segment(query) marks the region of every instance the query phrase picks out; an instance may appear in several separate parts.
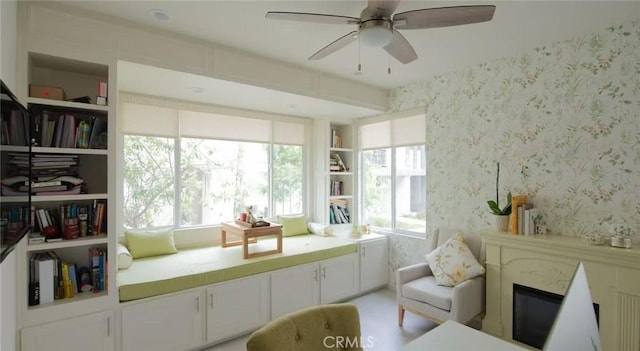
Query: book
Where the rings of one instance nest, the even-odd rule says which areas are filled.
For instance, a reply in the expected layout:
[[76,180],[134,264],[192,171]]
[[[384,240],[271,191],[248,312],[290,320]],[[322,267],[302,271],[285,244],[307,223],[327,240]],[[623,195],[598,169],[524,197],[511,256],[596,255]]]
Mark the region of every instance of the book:
[[516,234],[518,233],[518,206],[527,203],[527,198],[528,198],[526,194],[516,194],[511,196],[513,197],[511,202],[512,206],[512,211],[510,219],[511,227],[510,229],[511,233]]
[[39,291],[40,293],[39,298],[40,304],[45,304],[50,303],[54,301],[55,291],[54,274],[56,274],[55,269],[55,264],[53,258],[46,253],[39,256],[38,265],[38,273]]
[[76,269],[76,265],[72,263],[68,264],[68,272],[70,280],[71,280],[72,288],[75,294],[80,293],[77,277]]
[[338,153],[334,153],[330,155],[330,166],[334,159],[339,168],[336,170],[340,172],[345,172],[349,170],[346,166]]
[[39,253],[34,253],[36,254],[31,255],[29,263],[29,287],[28,306],[40,305],[39,277],[38,269],[39,263]]
[[55,147],[61,147],[62,134],[63,134],[64,127],[65,115],[60,115],[57,120],[55,127],[55,134],[53,144],[50,146]]
[[107,149],[107,122],[106,117],[102,116],[94,116],[89,140],[89,148],[94,149]]

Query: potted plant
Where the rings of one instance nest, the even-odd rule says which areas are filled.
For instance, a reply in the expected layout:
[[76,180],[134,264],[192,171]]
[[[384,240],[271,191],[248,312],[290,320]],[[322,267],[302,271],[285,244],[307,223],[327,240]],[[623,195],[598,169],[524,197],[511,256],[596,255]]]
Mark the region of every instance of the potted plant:
[[512,196],[511,192],[508,193],[507,198],[507,205],[500,209],[499,198],[499,161],[497,164],[496,192],[496,200],[491,200],[487,201],[488,205],[492,212],[496,216],[495,221],[496,229],[500,231],[508,231],[509,220],[512,210],[511,200]]

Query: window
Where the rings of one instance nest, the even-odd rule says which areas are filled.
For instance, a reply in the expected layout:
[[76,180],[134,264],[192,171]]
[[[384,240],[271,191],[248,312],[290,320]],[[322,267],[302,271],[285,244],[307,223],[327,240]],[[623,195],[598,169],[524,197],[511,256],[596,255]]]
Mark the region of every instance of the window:
[[293,123],[227,116],[127,103],[123,103],[124,154],[123,181],[123,227],[128,228],[139,228],[171,225],[177,227],[218,224],[225,221],[231,221],[251,204],[255,215],[267,218],[279,215],[305,213],[304,192],[304,123]]
[[415,236],[424,237],[426,230],[427,191],[426,186],[426,149],[424,143],[424,115],[411,117],[361,125],[360,132],[362,167],[361,181],[362,185],[363,222],[383,230]]

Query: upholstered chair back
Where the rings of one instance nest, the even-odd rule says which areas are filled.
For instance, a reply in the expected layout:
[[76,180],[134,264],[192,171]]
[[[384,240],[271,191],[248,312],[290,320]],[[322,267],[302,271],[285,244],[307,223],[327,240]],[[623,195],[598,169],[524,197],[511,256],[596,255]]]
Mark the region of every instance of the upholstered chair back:
[[298,351],[302,350],[309,351],[341,350],[356,351],[362,351],[362,345],[359,315],[357,308],[353,303],[337,304],[314,306],[279,317],[256,331],[251,335],[247,343],[247,351]]

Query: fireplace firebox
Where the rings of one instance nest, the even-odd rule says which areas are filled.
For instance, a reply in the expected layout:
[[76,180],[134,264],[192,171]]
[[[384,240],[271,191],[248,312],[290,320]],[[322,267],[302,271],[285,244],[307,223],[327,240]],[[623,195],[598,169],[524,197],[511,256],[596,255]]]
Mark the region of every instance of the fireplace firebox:
[[[513,312],[512,335],[513,340],[518,341],[541,350],[549,334],[554,321],[562,303],[563,296],[553,293],[517,284],[513,284]],[[599,304],[593,303],[596,316],[596,320],[599,321]]]

